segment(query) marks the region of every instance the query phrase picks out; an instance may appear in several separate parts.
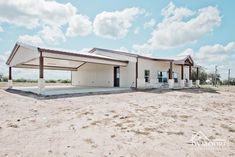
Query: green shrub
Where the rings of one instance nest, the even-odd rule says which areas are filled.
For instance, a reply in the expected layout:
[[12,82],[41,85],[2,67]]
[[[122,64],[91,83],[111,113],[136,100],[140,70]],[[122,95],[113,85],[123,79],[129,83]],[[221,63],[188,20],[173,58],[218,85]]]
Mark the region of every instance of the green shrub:
[[61,80],[60,83],[71,83],[71,81],[69,80]]
[[54,80],[46,80],[46,83],[56,83],[58,81]]

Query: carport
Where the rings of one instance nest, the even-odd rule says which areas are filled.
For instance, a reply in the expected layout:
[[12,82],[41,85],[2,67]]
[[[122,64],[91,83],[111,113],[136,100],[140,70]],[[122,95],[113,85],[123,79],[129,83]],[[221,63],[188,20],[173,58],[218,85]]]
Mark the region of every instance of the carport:
[[[95,54],[86,54],[78,53],[74,51],[60,50],[31,46],[26,44],[20,43],[16,43],[6,63],[9,67],[9,78],[8,82],[9,84],[9,88],[12,88],[13,84],[12,82],[13,78],[12,73],[12,68],[26,68],[37,69],[39,70],[38,81],[38,85],[37,89],[38,94],[42,94],[47,91],[47,87],[45,85],[44,73],[44,69],[53,70],[77,71],[77,69],[87,63],[91,63],[107,65],[118,66],[127,66],[128,61],[106,57]],[[72,87],[73,91],[79,90],[79,88]],[[33,88],[27,88],[31,90]],[[53,87],[50,87],[50,91],[51,89]],[[85,92],[84,86],[83,89]]]

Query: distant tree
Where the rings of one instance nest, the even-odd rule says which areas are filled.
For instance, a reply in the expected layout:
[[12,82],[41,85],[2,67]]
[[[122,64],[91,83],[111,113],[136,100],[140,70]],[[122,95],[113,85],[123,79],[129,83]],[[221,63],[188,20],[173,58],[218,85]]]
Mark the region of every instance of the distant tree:
[[2,82],[3,75],[4,74],[0,73],[0,82]]
[[235,85],[235,78],[231,78],[230,81],[226,80],[225,80],[221,83],[224,85]]
[[213,82],[211,83],[215,86],[219,84],[222,84],[222,81],[219,79],[221,78],[220,74],[209,73],[208,76],[208,78]]
[[2,82],[7,82],[8,81],[8,77],[4,76],[2,78]]
[[71,80],[67,79],[68,80],[61,80],[58,82],[63,83],[71,83]]
[[[207,79],[208,75],[204,70],[199,70],[199,79],[201,84],[205,84]],[[195,82],[197,79],[197,71],[194,69],[192,72],[192,80]]]
[[56,83],[58,81],[54,80],[46,80],[46,83]]

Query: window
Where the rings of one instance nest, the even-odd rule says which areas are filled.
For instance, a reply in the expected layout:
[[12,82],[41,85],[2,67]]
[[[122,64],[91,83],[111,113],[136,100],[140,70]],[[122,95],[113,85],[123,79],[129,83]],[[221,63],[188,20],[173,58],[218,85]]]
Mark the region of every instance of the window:
[[158,71],[158,82],[161,83],[167,83],[168,81],[168,74],[169,73],[160,71],[159,73]]
[[150,80],[150,71],[149,70],[145,70],[144,72],[145,82],[148,82],[149,84]]
[[174,82],[177,83],[178,83],[178,74],[174,72],[173,74]]

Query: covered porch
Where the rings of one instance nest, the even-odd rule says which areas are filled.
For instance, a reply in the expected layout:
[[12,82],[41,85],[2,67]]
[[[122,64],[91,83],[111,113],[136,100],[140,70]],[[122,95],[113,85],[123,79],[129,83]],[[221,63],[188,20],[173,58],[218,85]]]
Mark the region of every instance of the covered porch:
[[[186,56],[185,58],[179,59],[174,61],[170,67],[169,74],[169,79],[171,76],[171,78],[173,77],[173,73],[170,72],[172,71],[171,69],[173,69],[172,65],[174,64],[176,66],[180,66],[180,77],[178,77],[178,84],[175,84],[173,80],[172,83],[172,88],[189,88],[193,87],[192,74],[192,69],[195,68],[196,68],[197,78],[195,85],[197,87],[199,87],[200,83],[199,78],[199,74],[200,66],[196,65],[191,57],[192,56]],[[186,77],[185,73],[186,73],[185,69],[188,69],[188,77]]]
[[15,88],[13,89],[29,92],[36,93],[42,95],[50,95],[65,94],[88,93],[93,91],[96,92],[113,91],[118,89],[123,90],[120,88],[115,88],[89,87],[80,87],[76,86],[58,87],[47,87],[45,82],[44,73],[45,69],[51,70],[55,70],[70,71],[71,73],[78,70],[78,69],[86,64],[92,64],[114,66],[127,66],[128,62],[124,60],[114,59],[94,54],[87,54],[77,53],[73,51],[69,51],[49,49],[45,48],[31,46],[21,43],[16,43],[13,49],[11,54],[8,59],[6,64],[9,66],[9,75],[8,84],[9,88],[13,88],[13,83],[12,68],[21,68],[38,69],[38,86],[34,87],[23,87]]

